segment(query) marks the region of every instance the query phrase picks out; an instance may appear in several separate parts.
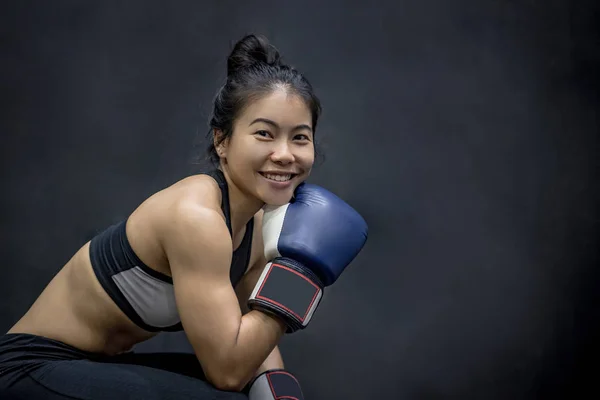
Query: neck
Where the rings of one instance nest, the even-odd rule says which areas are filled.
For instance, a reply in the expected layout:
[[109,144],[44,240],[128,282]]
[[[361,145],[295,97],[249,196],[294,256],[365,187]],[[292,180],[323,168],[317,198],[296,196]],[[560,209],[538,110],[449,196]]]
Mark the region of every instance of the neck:
[[237,236],[250,220],[264,205],[262,201],[245,193],[236,186],[232,181],[226,167],[221,166],[220,168],[224,175],[228,186],[230,215],[231,219],[232,236]]

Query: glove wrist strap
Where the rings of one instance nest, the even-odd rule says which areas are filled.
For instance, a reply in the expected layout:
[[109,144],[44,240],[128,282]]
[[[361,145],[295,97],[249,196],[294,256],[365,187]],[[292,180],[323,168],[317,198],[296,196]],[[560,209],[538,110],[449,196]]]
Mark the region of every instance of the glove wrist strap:
[[275,259],[266,265],[248,301],[249,308],[264,311],[282,318],[288,327],[288,332],[294,332],[307,326],[323,295],[323,288],[322,284],[315,274],[301,264],[288,258],[281,257]]
[[248,396],[249,400],[275,400],[279,399],[294,400],[303,400],[304,398],[299,382],[291,373],[282,369],[271,369],[262,373],[254,379],[250,385]]

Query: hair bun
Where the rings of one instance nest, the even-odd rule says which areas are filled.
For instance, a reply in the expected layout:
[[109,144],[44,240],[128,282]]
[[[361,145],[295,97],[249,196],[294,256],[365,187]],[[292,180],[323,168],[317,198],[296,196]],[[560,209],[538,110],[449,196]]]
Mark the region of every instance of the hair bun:
[[269,65],[279,65],[281,58],[277,49],[271,44],[265,36],[251,34],[244,37],[237,42],[228,58],[227,65],[227,70],[228,76],[234,75],[238,71],[256,64],[261,63]]

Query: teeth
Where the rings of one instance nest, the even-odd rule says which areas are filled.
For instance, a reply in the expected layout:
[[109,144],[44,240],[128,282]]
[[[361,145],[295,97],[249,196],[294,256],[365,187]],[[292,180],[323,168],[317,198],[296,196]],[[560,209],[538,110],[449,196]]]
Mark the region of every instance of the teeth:
[[276,181],[281,181],[279,182],[287,181],[291,179],[291,174],[284,175],[270,174],[264,174],[264,176],[268,179]]

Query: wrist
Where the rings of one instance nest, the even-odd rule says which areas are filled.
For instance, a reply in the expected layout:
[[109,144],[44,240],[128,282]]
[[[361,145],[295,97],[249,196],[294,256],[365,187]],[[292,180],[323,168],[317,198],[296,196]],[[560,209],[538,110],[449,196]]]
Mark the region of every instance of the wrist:
[[271,313],[265,310],[256,309],[249,312],[250,315],[254,315],[264,324],[270,327],[276,333],[281,336],[286,332],[287,326],[285,322],[281,317],[274,313]]
[[280,350],[278,346],[275,347],[260,366],[254,374],[253,379],[257,377],[264,372],[269,371],[267,370],[285,369],[285,364]]

